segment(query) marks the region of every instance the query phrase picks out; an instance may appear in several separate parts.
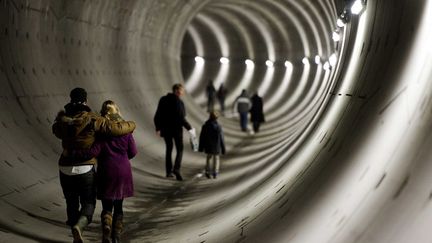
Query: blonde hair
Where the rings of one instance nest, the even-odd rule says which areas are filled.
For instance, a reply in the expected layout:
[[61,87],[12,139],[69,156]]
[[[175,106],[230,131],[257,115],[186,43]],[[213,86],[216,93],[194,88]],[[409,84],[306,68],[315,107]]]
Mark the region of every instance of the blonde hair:
[[120,110],[116,103],[111,100],[105,100],[107,101],[103,102],[102,107],[100,112],[102,116],[107,117],[107,118],[114,117],[113,115],[117,115],[117,116],[121,117]]
[[184,88],[183,84],[179,83],[177,83],[172,86],[172,90],[174,93],[179,90],[181,89],[185,89]]

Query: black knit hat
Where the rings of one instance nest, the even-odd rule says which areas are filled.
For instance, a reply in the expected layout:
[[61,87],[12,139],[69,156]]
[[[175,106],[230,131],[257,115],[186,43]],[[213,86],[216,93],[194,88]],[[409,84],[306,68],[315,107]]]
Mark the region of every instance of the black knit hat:
[[79,87],[72,89],[70,93],[71,103],[83,103],[87,101],[87,93],[85,89]]

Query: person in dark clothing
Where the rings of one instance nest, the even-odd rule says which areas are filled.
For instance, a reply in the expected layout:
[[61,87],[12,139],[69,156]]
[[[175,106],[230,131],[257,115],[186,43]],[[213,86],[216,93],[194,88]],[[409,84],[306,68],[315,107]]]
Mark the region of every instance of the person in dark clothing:
[[[219,172],[220,162],[220,154],[225,154],[225,147],[223,131],[221,126],[217,123],[218,114],[215,112],[210,112],[209,118],[202,127],[199,142],[199,151],[207,154],[205,173],[206,177],[210,179],[211,173],[216,180]],[[213,161],[212,168],[210,168],[210,162]]]
[[227,90],[224,85],[223,83],[222,83],[219,88],[217,92],[217,97],[219,102],[222,115],[224,115],[225,111],[225,99],[227,94]]
[[[180,171],[183,149],[183,127],[186,128],[192,136],[194,130],[186,119],[186,113],[183,101],[180,99],[184,94],[184,88],[182,84],[174,84],[172,88],[172,92],[160,98],[154,118],[154,122],[157,134],[162,137],[163,137],[166,145],[166,177],[173,177],[173,173],[179,181],[183,180]],[[172,160],[173,140],[176,148],[177,153],[175,158],[174,169],[172,165]]]
[[70,95],[71,101],[65,107],[65,111],[59,112],[52,127],[53,134],[62,140],[63,152],[59,160],[59,171],[60,182],[66,202],[67,218],[67,223],[71,228],[74,242],[83,242],[82,233],[86,226],[91,223],[96,203],[96,183],[95,170],[94,166],[97,161],[95,157],[80,159],[69,155],[67,151],[83,149],[90,149],[94,142],[97,136],[118,136],[130,133],[135,129],[135,122],[113,122],[91,111],[87,104],[87,94],[85,90],[81,88],[76,88],[71,91]]
[[263,111],[263,99],[257,94],[259,93],[255,93],[251,98],[252,106],[250,110],[251,117],[251,121],[253,125],[253,129],[255,133],[259,132],[260,124],[266,121],[265,120],[265,119]]
[[238,112],[240,116],[240,126],[242,131],[247,132],[248,130],[247,126],[248,120],[248,113],[251,107],[251,102],[246,90],[244,89],[243,89],[241,94],[236,99],[234,103],[234,107],[236,107]]
[[209,80],[209,82],[206,88],[206,95],[208,99],[207,106],[207,111],[210,112],[214,110],[214,106],[217,94],[216,95],[216,90],[213,84],[213,81],[211,80]]

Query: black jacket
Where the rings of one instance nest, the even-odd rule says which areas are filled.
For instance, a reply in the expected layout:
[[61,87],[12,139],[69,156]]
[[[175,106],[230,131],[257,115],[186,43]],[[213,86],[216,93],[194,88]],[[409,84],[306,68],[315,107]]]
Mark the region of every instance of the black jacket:
[[204,152],[208,154],[225,154],[225,148],[223,132],[221,127],[217,122],[216,120],[207,120],[203,126],[202,127],[199,142],[199,150],[200,152]]
[[250,110],[251,116],[251,121],[254,122],[265,122],[265,119],[263,111],[263,102],[262,98],[255,94],[251,99],[252,103],[252,106]]
[[189,131],[192,127],[186,119],[186,113],[183,101],[179,97],[172,93],[169,93],[165,96],[161,97],[154,117],[154,122],[156,129],[156,131],[160,131],[162,137],[171,136],[181,136],[183,131],[182,132],[182,127],[184,127]]

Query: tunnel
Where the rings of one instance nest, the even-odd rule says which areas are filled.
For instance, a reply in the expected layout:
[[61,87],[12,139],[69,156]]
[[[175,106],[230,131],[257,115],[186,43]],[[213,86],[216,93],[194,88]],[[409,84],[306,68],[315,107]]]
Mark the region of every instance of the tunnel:
[[[135,121],[137,126],[133,134],[139,151],[132,161],[135,195],[124,202],[125,228],[121,239],[125,242],[306,242],[318,243],[375,242],[431,242],[429,230],[432,219],[432,151],[432,84],[431,27],[432,2],[417,0],[320,0],[60,0],[0,0],[0,147],[0,242],[72,242],[72,236],[66,220],[65,201],[59,181],[58,159],[62,151],[61,141],[53,135],[51,128],[57,113],[69,102],[69,91],[78,86],[88,91],[88,103],[94,112],[99,112],[102,102],[108,99],[117,101],[125,119]],[[174,83],[183,83],[187,94],[183,97],[188,120],[198,133],[207,118],[205,89],[210,80],[218,87],[223,83],[227,88],[227,113],[218,119],[224,131],[227,152],[221,159],[221,174],[216,180],[203,177],[205,155],[191,150],[186,131],[184,138],[185,149],[182,165],[183,182],[165,178],[164,163],[165,143],[156,133],[153,118],[160,97],[170,92]],[[231,107],[242,89],[263,96],[266,120],[259,133],[245,133],[240,130],[238,116]],[[93,222],[86,229],[83,236],[86,242],[100,242],[100,204],[98,200]]]

